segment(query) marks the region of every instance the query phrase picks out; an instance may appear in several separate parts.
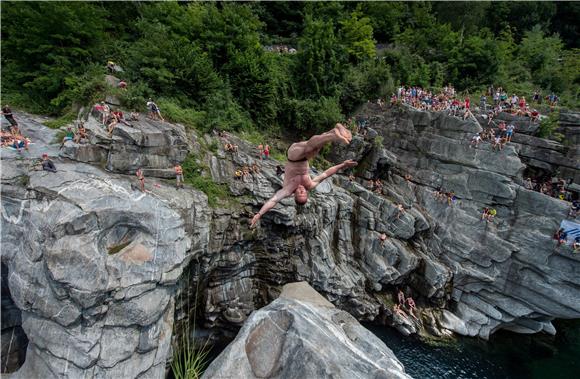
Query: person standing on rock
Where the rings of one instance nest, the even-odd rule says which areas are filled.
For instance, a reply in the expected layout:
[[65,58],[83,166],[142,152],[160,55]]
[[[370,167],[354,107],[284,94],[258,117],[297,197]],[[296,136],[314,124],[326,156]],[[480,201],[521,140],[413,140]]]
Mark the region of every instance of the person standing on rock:
[[154,120],[157,119],[164,121],[164,119],[161,114],[159,108],[156,103],[153,102],[151,98],[150,98],[146,105],[149,110],[149,114],[150,118]]
[[280,201],[285,198],[293,195],[297,204],[304,205],[308,200],[308,191],[313,189],[321,183],[322,181],[335,174],[342,169],[356,166],[358,162],[351,160],[347,160],[340,164],[330,168],[320,175],[311,180],[309,173],[309,166],[308,161],[316,156],[326,143],[337,142],[348,144],[351,142],[352,136],[351,132],[341,124],[337,123],[334,129],[320,135],[315,135],[308,140],[292,144],[287,152],[288,162],[285,167],[285,175],[282,189],[276,192],[276,194],[264,204],[258,213],[252,218],[250,226],[252,229],[261,217],[276,205]]
[[177,163],[176,164],[174,168],[176,175],[176,189],[183,188],[184,184],[183,185],[184,181],[183,170],[181,166]]
[[138,178],[140,190],[143,192],[145,192],[145,178],[143,172],[141,168],[139,168],[138,170],[137,168],[136,174],[137,178]]
[[10,124],[11,127],[18,127],[18,124],[14,118],[13,114],[11,110],[8,105],[4,105],[1,111],[5,118]]

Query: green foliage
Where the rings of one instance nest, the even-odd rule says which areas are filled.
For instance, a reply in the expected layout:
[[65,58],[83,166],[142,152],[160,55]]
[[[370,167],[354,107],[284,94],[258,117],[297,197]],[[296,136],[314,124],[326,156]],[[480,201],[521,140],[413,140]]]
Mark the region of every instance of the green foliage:
[[343,118],[337,99],[333,97],[322,97],[318,100],[304,100],[290,99],[284,104],[287,111],[284,115],[285,119],[285,124],[291,125],[301,134],[306,134],[310,135],[325,131],[334,126],[335,123]]
[[200,379],[209,360],[208,355],[210,351],[207,343],[200,346],[196,345],[188,330],[181,338],[176,349],[174,349],[173,358],[171,362],[171,369],[174,379]]
[[552,136],[558,127],[559,116],[559,112],[555,111],[550,113],[548,117],[543,118],[540,123],[540,127],[539,129],[538,136],[542,138],[548,138]]
[[[107,94],[116,94],[126,109],[144,111],[146,99],[155,98],[166,118],[206,132],[214,128],[237,131],[278,127],[303,133],[322,130],[369,99],[388,96],[396,84],[440,87],[450,82],[461,90],[479,90],[492,84],[529,96],[534,89],[546,94],[553,91],[560,96],[562,106],[578,107],[580,85],[577,21],[580,7],[577,3],[550,2],[361,2],[250,3],[234,2],[22,2],[4,1],[2,12],[2,53],[1,89],[3,100],[15,107],[39,113],[62,115],[101,99]],[[116,76],[129,82],[126,92],[107,87],[102,80],[107,60],[113,60],[125,70]],[[263,44],[283,43],[298,49],[296,55],[265,51]]]
[[195,188],[205,193],[208,198],[208,204],[212,207],[217,207],[219,200],[223,200],[229,198],[229,191],[225,185],[214,182],[211,177],[206,173],[210,170],[205,165],[198,163],[198,158],[191,153],[181,165],[183,169],[184,179],[185,182]]
[[458,46],[454,49],[452,59],[450,59],[450,65],[454,67],[454,71],[452,74],[452,80],[459,89],[463,89],[488,81],[494,83],[499,65],[499,61],[497,57],[497,46],[492,38],[488,36],[470,36],[464,40],[463,44]]
[[57,112],[61,102],[51,103],[67,86],[66,79],[85,72],[85,63],[102,59],[105,25],[102,20],[105,10],[90,3],[38,2],[27,2],[25,3],[4,3],[2,8],[2,40],[3,48],[2,61],[3,65],[2,76],[3,87],[24,92],[32,101],[41,105],[46,112]]
[[307,15],[305,22],[305,28],[299,42],[298,62],[296,76],[299,82],[303,94],[315,98],[323,96],[333,96],[337,89],[338,85],[342,78],[344,52],[344,48],[339,44],[334,32],[334,27],[331,21],[316,20]]
[[160,107],[163,117],[167,120],[171,122],[181,123],[187,127],[193,128],[199,130],[203,130],[203,127],[206,116],[205,112],[196,111],[194,108],[183,108],[178,105],[176,101],[172,99],[161,98],[155,103]]
[[390,68],[383,59],[368,60],[356,66],[351,66],[347,71],[342,85],[340,97],[340,105],[347,115],[353,112],[356,108],[370,99],[374,99],[387,96],[394,91],[394,83],[391,75]]
[[[76,115],[75,114],[71,112],[64,115],[53,120],[51,120],[44,122],[44,125],[52,129],[59,129],[62,127],[71,123],[76,119]],[[64,133],[61,138],[57,140],[60,142],[64,137]],[[62,132],[65,133],[67,132]]]
[[373,27],[372,29],[370,18],[363,16],[362,12],[356,11],[351,13],[350,18],[340,21],[342,27],[341,30],[342,44],[344,44],[346,52],[352,57],[354,61],[361,61],[369,58],[373,58],[376,54],[375,44],[376,42],[373,38]]

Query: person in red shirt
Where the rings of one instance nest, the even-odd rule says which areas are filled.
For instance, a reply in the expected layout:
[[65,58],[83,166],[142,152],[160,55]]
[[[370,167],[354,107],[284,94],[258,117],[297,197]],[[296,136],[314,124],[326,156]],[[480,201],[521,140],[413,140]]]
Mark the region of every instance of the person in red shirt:
[[465,108],[470,109],[470,99],[471,98],[467,97],[465,99]]
[[270,147],[271,146],[267,145],[264,148],[263,153],[263,157],[264,159],[268,159],[269,157],[270,151]]

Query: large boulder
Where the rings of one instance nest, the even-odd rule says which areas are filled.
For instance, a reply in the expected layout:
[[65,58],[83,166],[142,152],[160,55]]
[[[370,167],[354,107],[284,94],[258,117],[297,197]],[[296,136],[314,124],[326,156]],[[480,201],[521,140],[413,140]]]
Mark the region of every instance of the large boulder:
[[390,349],[377,337],[358,323],[354,317],[336,308],[304,282],[285,285],[279,298],[267,306],[253,313],[245,323],[235,339],[212,363],[204,373],[203,378],[229,378],[233,376],[244,378],[342,378],[348,379],[358,377],[381,378],[409,378],[401,364]]

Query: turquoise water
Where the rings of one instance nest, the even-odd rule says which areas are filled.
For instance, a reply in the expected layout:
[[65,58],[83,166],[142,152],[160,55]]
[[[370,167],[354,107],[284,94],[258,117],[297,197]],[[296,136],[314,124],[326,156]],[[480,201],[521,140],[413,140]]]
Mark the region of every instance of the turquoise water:
[[417,379],[438,378],[461,379],[487,379],[580,379],[580,320],[554,322],[558,332],[556,336],[538,335],[531,336],[505,332],[496,333],[488,342],[470,338],[460,338],[455,343],[437,344],[428,344],[411,337],[404,337],[393,329],[384,326],[364,325],[389,346],[404,365],[407,373]]

